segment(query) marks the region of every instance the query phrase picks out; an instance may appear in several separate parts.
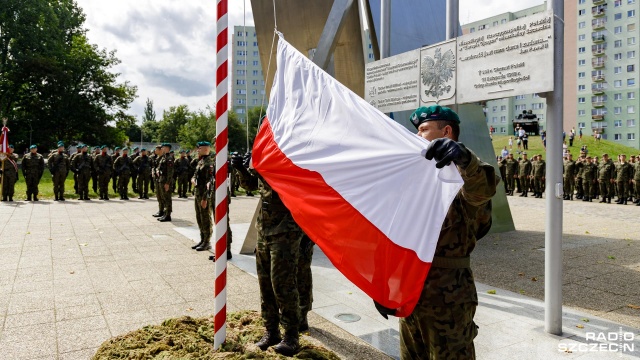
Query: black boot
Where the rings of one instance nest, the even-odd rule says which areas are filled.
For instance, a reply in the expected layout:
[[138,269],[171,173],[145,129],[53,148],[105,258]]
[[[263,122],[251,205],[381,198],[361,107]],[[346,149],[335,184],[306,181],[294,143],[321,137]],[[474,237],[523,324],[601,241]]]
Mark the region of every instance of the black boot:
[[610,204],[612,199],[611,197],[608,197],[607,202],[608,203]]
[[279,330],[275,329],[277,330],[267,330],[263,336],[255,345],[262,350],[265,351],[271,346],[278,344],[282,341],[279,331]]
[[309,326],[307,316],[307,314],[301,314],[301,320],[298,330],[299,328],[299,333],[305,332],[309,330]]
[[14,201],[12,196],[9,196],[9,202],[13,202]]
[[31,201],[32,199],[32,198],[31,194],[27,194],[27,198],[26,201]]
[[159,218],[158,217],[158,221],[163,222],[170,222],[171,220],[171,213],[169,210],[163,217]]
[[56,192],[54,201],[59,201],[59,198],[57,193]]
[[229,247],[227,250],[227,260],[233,259],[232,258],[232,254]]
[[38,201],[40,200],[38,198],[36,193],[35,195],[34,193],[33,197],[33,201],[37,202]]
[[285,356],[292,356],[299,352],[300,348],[299,341],[299,335],[297,331],[296,331],[289,334],[285,334],[284,339],[280,343],[273,347],[273,350],[277,353],[281,354]]
[[164,216],[164,211],[160,210],[159,211],[151,216],[159,218]]
[[190,248],[195,249],[201,245],[204,241],[204,237],[201,233],[200,238],[202,240],[195,245]]
[[59,196],[59,201],[65,201],[64,196],[63,198],[63,193],[60,193]]
[[640,202],[639,202],[635,204],[637,205],[635,206],[640,206]]
[[623,204],[626,205],[627,205],[627,199],[624,199]]
[[197,251],[204,251],[209,250],[211,249],[210,240],[204,240],[199,246],[194,249]]

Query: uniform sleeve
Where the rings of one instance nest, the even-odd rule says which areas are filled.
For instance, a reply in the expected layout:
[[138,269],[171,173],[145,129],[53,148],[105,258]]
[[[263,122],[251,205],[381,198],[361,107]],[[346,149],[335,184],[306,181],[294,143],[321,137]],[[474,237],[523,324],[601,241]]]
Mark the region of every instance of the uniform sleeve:
[[174,159],[171,159],[170,156],[167,160],[166,169],[167,167],[167,174],[165,175],[167,180],[166,179],[166,183],[170,183],[172,181],[174,174]]
[[462,189],[462,197],[470,204],[474,206],[480,206],[485,204],[495,195],[497,186],[500,180],[496,175],[494,167],[482,161],[471,151],[471,161],[466,169],[458,168],[464,182]]

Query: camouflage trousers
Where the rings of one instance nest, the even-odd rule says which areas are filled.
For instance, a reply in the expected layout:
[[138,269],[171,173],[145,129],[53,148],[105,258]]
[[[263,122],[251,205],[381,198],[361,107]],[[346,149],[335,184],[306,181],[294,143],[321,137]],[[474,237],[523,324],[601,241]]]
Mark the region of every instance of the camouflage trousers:
[[160,212],[164,212],[164,207],[165,209],[164,203],[164,199],[161,195],[160,186],[160,182],[156,179],[154,179],[154,185],[156,196],[156,198],[158,202],[159,210]]
[[159,200],[162,204],[161,211],[172,212],[172,197],[171,185],[169,182],[169,191],[165,190],[165,183],[160,182],[156,184],[156,193]]
[[89,171],[84,170],[76,174],[77,175],[78,183],[78,193],[82,196],[87,196],[88,198],[89,188],[89,180],[91,179],[91,175]]
[[54,195],[59,196],[63,196],[65,190],[64,187],[67,175],[67,171],[57,171],[53,176],[53,185]]
[[583,193],[585,197],[593,197],[593,186],[595,185],[593,180],[592,179],[588,179],[584,178],[582,183]]
[[281,322],[286,333],[297,333],[301,321],[300,306],[300,301],[297,282],[297,271],[300,254],[300,245],[303,233],[299,231],[292,231],[274,235],[268,235],[258,234],[256,253],[256,264],[261,296],[261,312],[267,331],[277,331],[278,326]]
[[139,174],[136,181],[137,191],[140,196],[148,196],[149,185],[150,179],[150,175],[148,174]]
[[623,200],[627,198],[628,197],[629,189],[629,182],[627,181],[617,181],[618,198]]
[[522,192],[527,192],[529,191],[530,183],[530,179],[526,176],[519,176],[520,184],[520,190],[524,191]]
[[634,196],[636,199],[640,198],[640,180],[634,180],[634,186],[635,192]]
[[506,182],[508,185],[509,192],[510,191],[514,191],[515,189],[515,181],[514,174],[508,173],[506,175]]
[[477,327],[473,320],[477,304],[470,302],[445,307],[428,305],[428,300],[421,298],[413,312],[409,317],[400,319],[400,352],[402,360],[415,360],[419,359],[432,360],[449,360],[458,359],[462,360],[475,359],[475,350],[473,342],[478,332]]
[[186,172],[184,173],[179,175],[177,179],[178,181],[178,194],[181,196],[187,196],[188,187],[189,181],[188,173]]
[[109,182],[111,179],[111,174],[109,173],[104,173],[102,174],[98,174],[99,189],[99,193],[101,197],[108,197],[109,189]]
[[117,193],[118,191],[117,185],[118,183],[118,176],[114,171],[112,174],[112,187],[113,191]]
[[201,240],[210,241],[212,234],[212,202],[209,200],[206,207],[202,209],[201,202],[204,197],[200,195],[196,195],[195,200],[195,206],[196,218],[197,222],[200,232]]
[[573,196],[574,190],[574,179],[569,177],[564,177],[563,180],[563,189],[564,195],[569,196]]
[[583,179],[582,177],[578,177],[576,180],[575,187],[578,196],[583,196],[584,194],[583,183]]
[[2,176],[3,180],[2,181],[2,196],[5,197],[12,197],[14,196],[14,192],[15,184],[17,180],[16,172],[10,173],[7,171]]
[[545,184],[543,179],[541,178],[543,177],[534,177],[534,182],[533,180],[534,187],[534,191],[537,193],[542,194],[544,190],[544,186]]
[[121,173],[118,177],[118,182],[117,189],[118,187],[118,192],[122,197],[126,197],[128,193],[128,186],[130,178],[130,173]]
[[297,286],[299,294],[300,311],[301,315],[301,321],[305,320],[308,312],[312,310],[313,294],[312,275],[311,266],[314,248],[314,244],[308,236],[304,234],[300,243],[300,256],[298,261],[297,280]]

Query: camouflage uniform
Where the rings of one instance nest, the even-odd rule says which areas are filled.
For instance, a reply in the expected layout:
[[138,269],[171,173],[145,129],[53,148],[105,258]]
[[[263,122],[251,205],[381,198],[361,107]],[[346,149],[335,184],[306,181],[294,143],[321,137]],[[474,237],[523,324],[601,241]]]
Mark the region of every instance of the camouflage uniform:
[[573,200],[574,187],[575,169],[576,171],[575,165],[576,165],[575,161],[571,160],[565,160],[563,167],[563,179],[565,200]]
[[108,200],[109,182],[111,180],[112,164],[112,158],[105,153],[101,153],[96,156],[94,160],[94,168],[96,173],[98,177],[99,189],[99,195],[101,200]]
[[[92,166],[91,172],[92,186],[94,193],[98,193],[98,175],[95,169],[96,168]],[[91,155],[92,161],[95,161],[95,158],[100,155],[100,151],[95,151],[96,149],[100,150],[98,148],[94,148],[94,152]]]
[[[117,189],[118,179],[118,175],[114,170],[112,173],[112,188],[115,193],[118,193],[118,187]],[[111,163],[114,164],[117,159],[117,158],[121,156],[119,152],[113,152],[115,153],[111,155]]]
[[528,159],[524,159],[520,162],[519,166],[518,179],[519,177],[521,189],[523,192],[522,196],[527,197],[529,189],[529,182],[532,171],[532,164]]
[[405,318],[400,318],[400,353],[402,359],[475,359],[473,340],[477,334],[477,327],[473,320],[478,301],[474,280],[469,261],[469,257],[475,246],[477,238],[482,236],[491,220],[490,200],[495,193],[499,181],[492,166],[481,161],[472,153],[471,160],[466,169],[458,169],[464,181],[463,189],[457,194],[448,211],[441,230],[433,263],[426,280],[419,300],[412,314]]
[[[138,192],[138,187],[137,182],[138,174],[136,166],[132,166],[131,173],[131,180],[133,192]],[[137,158],[141,156],[139,151],[136,151],[135,153],[130,156],[133,165],[133,163]]]
[[616,172],[616,180],[618,191],[618,199],[617,203],[622,204],[626,204],[629,190],[629,182],[634,177],[632,173],[633,169],[629,163],[625,161],[624,164],[620,162],[616,164],[615,174]]
[[[195,158],[191,159],[189,165],[189,178],[193,178],[194,174],[195,176],[195,171],[199,160],[196,156]],[[192,184],[193,183],[189,182],[189,192],[193,194],[195,193],[195,189],[192,189]]]
[[[70,169],[73,174],[74,186],[74,190],[75,194],[79,194],[78,174],[75,171],[74,167],[70,165]],[[81,148],[78,147],[76,153],[75,153],[69,157],[70,163],[73,163],[74,158],[80,155],[81,153]]]
[[633,180],[635,191],[635,202],[639,207],[640,205],[640,161],[636,159],[636,163],[634,165],[634,175]]
[[185,155],[185,157],[181,157],[175,161],[175,171],[178,184],[177,191],[178,189],[178,196],[181,197],[188,198],[187,194],[189,179],[190,179],[189,175],[190,171],[189,169],[190,165],[188,160]]
[[89,181],[91,178],[91,173],[93,165],[93,161],[91,156],[86,153],[82,153],[74,156],[71,162],[71,166],[77,178],[79,199],[82,200],[88,200],[89,186]]
[[30,152],[23,157],[22,164],[22,171],[27,187],[27,200],[31,200],[32,195],[34,196],[34,200],[36,200],[39,193],[38,185],[41,178],[43,174],[45,165],[43,156],[38,153],[32,153]]
[[52,174],[55,199],[64,200],[64,187],[65,183],[70,167],[70,161],[68,156],[62,152],[54,152],[48,159],[48,166],[51,173]]
[[509,192],[512,196],[515,188],[515,180],[514,176],[517,175],[518,171],[518,162],[514,159],[507,159],[505,164],[506,170],[506,181],[508,185]]
[[614,178],[615,166],[610,158],[608,161],[600,163],[598,170],[598,178],[600,193],[602,196],[602,200],[599,202],[604,202],[608,200],[609,204],[613,195],[613,183]]
[[133,162],[133,166],[137,174],[137,191],[140,199],[148,199],[149,182],[151,177],[151,172],[152,160],[146,155],[139,155]]
[[506,162],[507,162],[506,158],[504,158],[499,162],[498,163],[498,167],[500,175],[501,176],[505,191],[505,193],[508,193],[509,191],[507,184],[508,180],[507,181],[506,170]]
[[17,154],[7,154],[7,157],[4,161],[4,169],[2,173],[2,201],[6,201],[9,197],[9,201],[13,201],[14,191],[15,184],[18,179],[18,166],[17,164],[18,158]]
[[[156,171],[158,180],[157,187],[157,196],[162,199],[163,206],[163,211],[169,215],[172,211],[172,197],[171,186],[174,176],[174,159],[169,152],[159,157]],[[165,191],[165,185],[169,185],[169,189]]]
[[534,183],[533,185],[535,194],[539,197],[542,197],[544,186],[544,179],[546,175],[546,164],[544,160],[540,159],[541,160],[536,161],[533,167],[532,172]]
[[[197,223],[200,231],[201,244],[205,242],[208,247],[212,234],[212,218],[213,204],[215,201],[215,188],[214,184],[215,174],[215,168],[213,155],[203,155],[198,161],[192,179],[195,183],[194,189],[195,197],[194,201],[196,214]],[[207,200],[206,208],[202,208],[201,203],[202,200]],[[210,189],[207,189],[207,184],[209,184]]]
[[113,169],[116,174],[118,181],[118,191],[121,197],[121,199],[128,200],[128,186],[131,174],[133,167],[133,161],[127,154],[123,154],[117,158],[113,164]]
[[576,178],[575,187],[577,191],[577,193],[576,197],[579,199],[583,198],[585,194],[584,195],[583,182],[583,177],[585,162],[585,160],[581,159],[579,159],[575,164],[575,168]]
[[596,165],[589,161],[589,162],[584,164],[582,172],[583,180],[583,186],[584,196],[583,201],[592,201],[594,194],[595,179],[597,175],[597,169]]

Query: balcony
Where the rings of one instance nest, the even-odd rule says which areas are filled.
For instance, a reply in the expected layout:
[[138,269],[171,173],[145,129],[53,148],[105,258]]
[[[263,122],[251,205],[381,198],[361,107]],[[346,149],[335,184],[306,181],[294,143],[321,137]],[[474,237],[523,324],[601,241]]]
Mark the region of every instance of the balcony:
[[605,117],[605,115],[603,114],[594,114],[596,115],[592,115],[592,120],[597,121],[604,121]]
[[593,49],[592,50],[592,54],[596,56],[604,55],[606,50],[604,47],[600,48],[601,47]]
[[603,4],[606,3],[606,0],[593,0],[592,4],[593,3],[595,5]]
[[592,16],[595,17],[602,17],[606,15],[606,7],[602,7],[604,8],[596,8],[592,9]]
[[601,43],[605,41],[605,36],[603,35],[599,35],[595,36],[592,36],[592,41],[595,43]]
[[603,101],[594,101],[596,102],[592,102],[592,106],[595,108],[601,108],[605,106],[605,102]]
[[606,85],[604,84],[596,84],[600,86],[592,86],[592,93],[596,95],[602,94],[606,91],[607,87],[603,85]]
[[592,58],[592,64],[593,68],[601,68],[605,67],[606,57],[600,57],[598,58]]
[[603,74],[599,74],[601,75],[592,75],[592,81],[596,82],[600,82],[605,81],[605,75]]
[[595,30],[604,29],[606,24],[606,21],[603,19],[598,18],[592,20],[592,29]]

